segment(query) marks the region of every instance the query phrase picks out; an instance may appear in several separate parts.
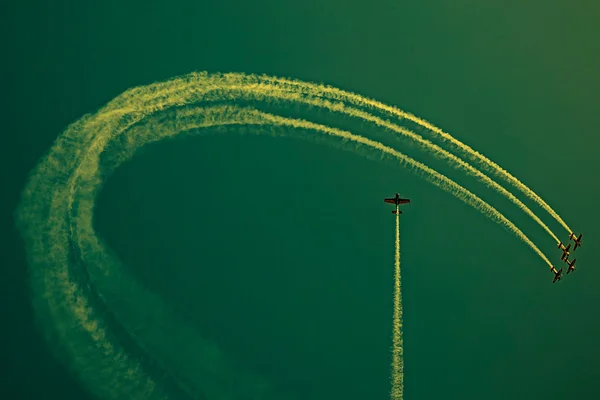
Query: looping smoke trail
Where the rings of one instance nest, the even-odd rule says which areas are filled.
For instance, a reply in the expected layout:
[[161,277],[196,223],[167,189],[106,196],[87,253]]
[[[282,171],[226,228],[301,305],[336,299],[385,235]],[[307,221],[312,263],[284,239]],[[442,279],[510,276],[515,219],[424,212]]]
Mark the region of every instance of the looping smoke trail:
[[271,78],[273,82],[284,84],[293,87],[302,86],[304,90],[320,97],[325,97],[339,101],[343,103],[351,104],[373,110],[384,111],[389,115],[393,116],[399,119],[404,119],[417,124],[436,134],[471,161],[480,164],[485,170],[502,179],[517,188],[531,200],[536,203],[553,217],[568,233],[573,232],[560,216],[538,195],[514,176],[494,162],[480,153],[429,122],[412,114],[391,106],[382,103],[353,93],[349,93],[334,87],[301,82],[288,79],[278,78]]
[[402,165],[406,166],[419,173],[422,177],[438,187],[452,194],[460,200],[473,207],[491,219],[502,225],[525,243],[537,254],[542,258],[551,269],[552,265],[548,259],[527,236],[502,214],[493,207],[471,192],[445,176],[421,163],[409,157],[378,142],[337,129],[319,125],[309,122],[301,120],[290,120],[280,117],[261,113],[263,117],[272,122],[287,125],[294,127],[317,130],[323,133],[354,141],[380,151],[397,159]]
[[[407,137],[432,154],[463,170],[468,174],[474,177],[512,202],[539,225],[558,243],[559,239],[538,216],[533,213],[530,208],[499,184],[480,171],[453,154],[415,133],[388,120],[384,120],[365,111],[351,107],[346,103],[360,107],[385,112],[397,118],[403,118],[417,123],[437,133],[440,130],[427,122],[402,111],[376,102],[351,93],[344,92],[334,88],[330,88],[302,82],[251,76],[249,79],[251,83],[246,86],[241,85],[240,81],[236,80],[232,86],[215,87],[207,90],[205,100],[210,99],[214,100],[223,98],[223,87],[236,94],[233,98],[250,97],[254,100],[263,101],[278,101],[285,100],[291,102],[301,103],[325,109],[376,124]],[[490,164],[486,164],[486,169],[497,175],[503,170],[490,169]],[[452,137],[442,132],[442,138]],[[543,203],[538,204],[543,207]]]
[[[387,121],[361,110],[347,106],[343,103],[334,104],[328,101],[313,97],[307,96],[298,96],[298,93],[281,91],[273,96],[280,100],[284,100],[299,102],[309,105],[326,109],[333,112],[339,112],[352,117],[376,124],[378,126],[383,127],[409,138],[422,147],[436,156],[447,161],[452,165],[463,170],[483,183],[488,187],[496,191],[507,198],[536,222],[558,243],[559,239],[538,216],[533,213],[530,208],[523,203],[511,193],[483,173],[461,159],[415,133],[405,128],[391,122]],[[274,94],[277,87],[271,89],[270,93]]]
[[[67,128],[32,173],[19,206],[17,224],[27,246],[36,315],[57,353],[90,392],[103,399],[213,399],[230,398],[291,399],[293,395],[283,393],[263,378],[229,360],[216,344],[206,339],[168,306],[161,297],[141,285],[97,236],[93,227],[93,212],[97,193],[111,172],[134,155],[137,149],[149,143],[210,127],[235,124],[286,127],[291,135],[297,129],[310,131],[366,147],[392,158],[503,226],[524,242],[550,266],[548,259],[516,226],[493,207],[463,187],[423,164],[379,142],[338,129],[299,119],[287,118],[246,107],[221,104],[239,100],[270,102],[294,101],[294,97],[281,97],[286,88],[264,85],[267,79],[239,74],[213,75],[193,73],[176,79],[126,91],[93,115],[87,115]],[[300,97],[317,99],[310,86],[297,88]],[[206,102],[206,107],[195,106]]]
[[[400,215],[397,211],[396,215],[395,244],[395,264],[394,287],[394,302],[393,325],[393,348],[392,352],[391,397],[392,400],[399,400],[403,399],[404,383],[403,339],[402,330],[402,307],[401,284],[400,253]],[[398,211],[398,205],[395,210]]]

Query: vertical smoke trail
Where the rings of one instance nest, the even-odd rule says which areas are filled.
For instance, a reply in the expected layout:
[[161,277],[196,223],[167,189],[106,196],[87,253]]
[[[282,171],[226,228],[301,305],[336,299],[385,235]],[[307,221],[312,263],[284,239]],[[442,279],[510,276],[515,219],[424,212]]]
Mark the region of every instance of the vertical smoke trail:
[[400,245],[398,205],[396,205],[396,226],[395,249],[395,266],[394,291],[393,335],[392,365],[391,378],[391,400],[399,400],[403,399],[403,382],[404,376],[403,371],[404,367],[403,352],[402,323],[401,281],[400,264]]

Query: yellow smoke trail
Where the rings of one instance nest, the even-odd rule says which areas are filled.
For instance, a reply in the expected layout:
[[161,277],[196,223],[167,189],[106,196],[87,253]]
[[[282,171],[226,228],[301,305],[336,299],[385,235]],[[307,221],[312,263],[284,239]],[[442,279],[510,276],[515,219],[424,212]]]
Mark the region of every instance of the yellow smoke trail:
[[[570,233],[573,231],[570,228],[554,209],[553,209],[537,194],[514,176],[494,162],[469,146],[461,142],[449,134],[436,127],[432,124],[411,114],[406,113],[405,118],[421,125],[434,132],[469,156],[470,160],[476,160],[488,168],[491,172],[500,177],[517,188],[529,198],[536,203],[553,217],[566,231]],[[558,239],[554,239],[558,242]]]
[[288,92],[274,93],[278,88],[272,88],[268,93],[280,100],[300,102],[313,106],[326,109],[333,112],[339,112],[348,116],[364,120],[398,133],[414,141],[429,151],[435,156],[445,160],[475,177],[482,182],[488,187],[496,191],[507,198],[537,223],[558,243],[559,239],[538,216],[533,213],[530,208],[503,187],[483,173],[461,159],[415,133],[407,129],[363,111],[350,107],[344,105],[343,103],[333,104],[331,102],[305,96],[299,96],[298,93]]
[[[32,174],[19,209],[19,226],[27,245],[37,311],[51,326],[50,330],[77,376],[100,398],[166,399],[160,382],[150,376],[130,350],[113,339],[100,309],[107,309],[141,349],[150,352],[156,364],[164,371],[168,370],[174,383],[192,398],[198,398],[210,391],[206,398],[236,398],[235,391],[243,385],[221,384],[212,378],[235,370],[219,358],[220,353],[195,334],[195,330],[168,313],[160,297],[152,294],[120,270],[121,265],[100,242],[93,229],[92,219],[96,195],[105,178],[100,158],[108,153],[108,167],[116,167],[129,158],[143,145],[197,129],[228,124],[278,126],[312,131],[371,148],[392,158],[503,226],[525,243],[550,266],[548,259],[517,227],[497,210],[468,190],[431,168],[379,142],[335,128],[299,119],[287,118],[246,107],[215,105],[240,100],[271,102],[295,101],[344,113],[344,106],[319,99],[309,84],[297,89],[298,93],[290,96],[285,86],[265,85],[269,78],[238,74],[214,75],[193,73],[176,79],[129,90],[109,103],[95,114],[86,116],[67,128]],[[396,126],[356,109],[353,116],[392,129]],[[252,398],[264,398],[265,386],[253,378]],[[92,298],[92,283],[110,293]],[[156,315],[160,317],[160,325],[153,325]],[[192,107],[197,103],[207,103],[206,107]],[[146,313],[137,320],[136,313]],[[109,146],[119,143],[115,150]],[[113,301],[112,296],[122,296]]]
[[313,93],[323,97],[329,97],[344,103],[354,104],[363,107],[383,111],[400,119],[404,119],[417,124],[427,129],[436,134],[472,161],[477,162],[489,172],[503,179],[518,189],[530,199],[536,203],[547,212],[565,229],[571,234],[572,231],[562,218],[538,195],[514,176],[494,162],[480,153],[429,122],[412,114],[399,109],[365,97],[328,86],[301,82],[293,80],[281,78],[272,78],[272,81],[294,87],[300,86]]
[[[119,128],[122,130],[142,119],[147,115],[160,110],[201,100],[210,101],[246,98],[263,101],[267,98],[302,101],[301,96],[317,98],[311,91],[314,85],[307,84],[299,89],[295,97],[289,93],[287,97],[283,96],[280,88],[263,84],[266,79],[255,76],[247,76],[240,74],[230,74],[218,75],[210,77],[205,73],[189,75],[180,80],[176,79],[172,81],[173,85],[162,90],[155,90],[150,93],[156,97],[144,95],[143,100],[149,99],[146,103],[142,102],[131,104],[124,110],[113,109],[110,111],[125,114],[133,106],[137,106],[133,116],[129,118],[126,125]],[[470,192],[444,176],[416,161],[403,155],[399,152],[391,153],[383,151],[402,160],[429,176],[428,180],[454,194],[459,198],[482,212],[506,227],[527,244],[552,268],[552,265],[547,258],[518,228],[495,209]],[[361,141],[362,137],[356,136],[352,140],[380,150],[384,147],[381,143],[369,140]],[[101,143],[106,143],[106,137],[97,137],[96,141],[92,143],[86,156],[95,149],[102,149]],[[342,105],[328,109],[336,111],[341,111],[347,108]],[[372,116],[367,121],[386,124]],[[365,115],[353,112],[347,115],[365,118]],[[293,85],[300,85],[299,81],[293,81]],[[361,98],[357,94],[350,98]],[[556,238],[547,227],[549,233]],[[310,129],[305,126],[299,127]],[[140,90],[136,88],[131,91]],[[538,220],[541,225],[546,226]]]
[[[398,133],[414,141],[433,155],[446,161],[474,177],[512,202],[540,226],[558,243],[559,239],[539,217],[532,212],[530,208],[499,184],[483,173],[458,157],[410,130],[361,110],[348,106],[344,102],[380,111],[389,112],[396,110],[396,117],[403,118],[421,124],[429,129],[432,125],[407,113],[352,93],[343,92],[338,89],[325,87],[313,84],[290,80],[272,79],[261,77],[249,76],[241,78],[228,73],[227,77],[232,79],[231,85],[225,85],[208,89],[205,100],[213,96],[213,90],[217,93],[215,99],[220,98],[223,88],[242,97],[246,96],[256,101],[281,100],[305,104],[344,114],[348,116],[370,122]],[[321,99],[328,95],[338,102],[335,103]]]
[[452,194],[459,199],[469,205],[496,222],[502,225],[525,243],[552,269],[552,265],[548,259],[528,237],[508,219],[496,209],[468,190],[447,177],[406,155],[379,142],[341,130],[298,119],[289,119],[274,115],[257,112],[260,116],[271,123],[285,125],[293,127],[314,130],[344,139],[350,140],[377,150],[396,159],[402,164],[412,169],[418,173],[424,178],[436,186]]
[[[395,248],[394,293],[393,331],[392,367],[391,376],[391,400],[399,400],[403,399],[404,380],[403,340],[402,331],[402,308],[401,285],[400,252],[400,215],[397,211],[396,216]],[[398,205],[395,210],[398,211]]]

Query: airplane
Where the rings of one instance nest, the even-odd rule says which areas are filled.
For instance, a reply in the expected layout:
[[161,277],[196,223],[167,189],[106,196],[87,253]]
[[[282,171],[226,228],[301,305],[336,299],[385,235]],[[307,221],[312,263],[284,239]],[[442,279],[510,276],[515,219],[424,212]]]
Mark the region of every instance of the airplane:
[[398,210],[398,205],[401,204],[405,204],[410,203],[410,199],[405,199],[400,197],[398,193],[397,192],[394,198],[385,198],[384,201],[386,203],[394,204],[396,205],[396,209],[391,213],[396,214],[401,214],[402,212]]
[[575,247],[574,245],[573,251],[575,251],[577,247],[580,247],[581,245],[582,234],[579,235],[579,237],[576,237],[574,233],[571,233],[569,239],[572,239],[575,243]]
[[561,256],[561,260],[566,261],[570,253],[569,250],[571,246],[571,244],[570,244],[566,247],[561,243],[563,242],[559,242],[558,247],[560,249],[563,251],[563,255]]
[[554,283],[557,281],[561,280],[562,276],[562,271],[563,271],[562,267],[561,269],[557,271],[555,267],[552,267],[551,271],[555,274],[555,276],[553,280],[553,284]]
[[565,262],[569,265],[568,271],[567,269],[567,274],[568,274],[572,271],[576,269],[575,267],[576,259],[572,259],[574,260],[570,262],[568,261]]

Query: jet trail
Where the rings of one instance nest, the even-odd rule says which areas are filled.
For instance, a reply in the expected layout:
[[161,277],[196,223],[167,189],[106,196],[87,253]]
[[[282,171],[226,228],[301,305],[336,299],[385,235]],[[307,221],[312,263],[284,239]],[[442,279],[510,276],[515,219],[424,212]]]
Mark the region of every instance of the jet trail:
[[561,241],[558,238],[538,216],[533,213],[533,211],[503,187],[483,173],[461,159],[433,143],[425,139],[416,133],[398,125],[384,120],[366,112],[340,104],[336,104],[316,98],[305,97],[299,98],[296,94],[282,93],[276,97],[282,99],[299,101],[317,107],[323,108],[333,112],[340,112],[352,117],[362,119],[393,131],[411,139],[439,158],[443,159],[458,168],[463,170],[483,183],[489,188],[494,190],[508,199],[537,223],[554,239],[557,244]]
[[457,139],[426,121],[411,114],[405,113],[405,118],[414,122],[436,133],[449,143],[459,149],[462,153],[467,155],[472,160],[476,160],[494,174],[500,177],[518,189],[547,212],[569,233],[573,232],[570,228],[554,209],[553,209],[538,195],[531,189],[510,173],[488,158]]
[[312,83],[308,83],[282,78],[271,78],[272,82],[280,83],[286,85],[293,86],[301,86],[309,89],[304,90],[320,97],[327,97],[343,103],[353,104],[358,106],[385,112],[399,119],[405,119],[417,124],[427,129],[436,134],[472,161],[478,162],[481,165],[489,172],[511,184],[546,211],[565,229],[570,233],[573,232],[560,216],[538,195],[514,176],[491,160],[429,122],[412,114],[399,109],[396,107],[387,105],[372,99],[368,98],[336,88]]
[[[231,86],[225,85],[223,86],[240,96],[245,96],[257,101],[282,100],[301,103],[339,113],[373,123],[407,137],[435,156],[462,170],[480,181],[489,188],[504,196],[531,218],[551,236],[556,243],[561,242],[558,238],[540,218],[528,207],[510,192],[482,172],[460,158],[412,131],[392,122],[380,118],[363,110],[348,106],[353,104],[358,107],[384,112],[390,114],[390,110],[396,110],[395,118],[411,120],[431,130],[435,127],[427,122],[402,111],[386,105],[381,104],[358,95],[309,83],[278,79],[254,78],[248,86],[240,85],[237,81]],[[492,169],[491,172],[497,175],[497,171]],[[207,96],[212,96],[209,89]],[[222,91],[216,91],[220,95]]]
[[[403,342],[402,327],[402,307],[401,284],[400,255],[400,227],[399,229],[400,214],[396,213],[395,246],[394,293],[393,331],[392,367],[391,374],[391,400],[403,400],[404,378]],[[396,205],[396,212],[398,211],[398,205]]]
[[255,113],[271,123],[316,131],[356,142],[377,150],[396,159],[402,164],[418,172],[420,176],[427,180],[436,186],[452,194],[457,198],[476,209],[496,222],[502,225],[525,243],[551,268],[553,267],[549,260],[525,234],[501,213],[495,208],[470,191],[444,175],[400,152],[373,140],[341,130],[299,119],[291,119],[251,110]]
[[[133,277],[96,235],[93,222],[96,197],[108,175],[144,145],[180,135],[193,133],[199,129],[227,125],[257,125],[274,127],[273,134],[285,126],[285,135],[298,132],[334,137],[377,152],[390,158],[474,208],[518,237],[552,268],[548,259],[523,232],[495,208],[470,191],[435,170],[380,142],[336,128],[300,119],[285,117],[238,105],[260,101],[267,105],[294,101],[317,106],[330,105],[332,111],[348,109],[357,117],[380,126],[388,126],[374,115],[337,103],[320,99],[320,90],[339,93],[330,88],[315,89],[310,84],[295,82],[292,89],[273,83],[275,78],[230,74],[193,73],[178,78],[128,90],[91,115],[86,115],[66,129],[31,174],[18,209],[17,223],[27,248],[34,308],[37,320],[42,323],[50,343],[87,390],[99,398],[128,400],[134,398],[157,400],[168,399],[172,385],[190,398],[265,398],[290,399],[261,377],[230,361],[220,348],[165,304],[162,297],[150,291]],[[392,396],[403,396],[402,314],[400,284],[399,214],[396,224],[395,284],[393,328]],[[341,91],[348,104],[364,98]],[[162,373],[157,375],[147,360],[160,367]],[[385,109],[370,100],[365,100],[368,107],[371,101],[380,113]],[[163,382],[158,378],[169,372],[170,382]],[[115,340],[120,334],[132,340]]]

